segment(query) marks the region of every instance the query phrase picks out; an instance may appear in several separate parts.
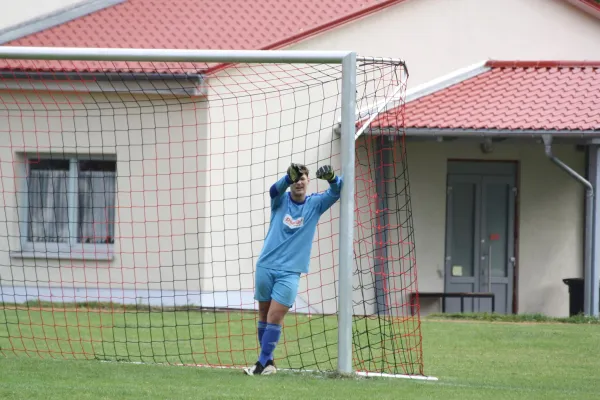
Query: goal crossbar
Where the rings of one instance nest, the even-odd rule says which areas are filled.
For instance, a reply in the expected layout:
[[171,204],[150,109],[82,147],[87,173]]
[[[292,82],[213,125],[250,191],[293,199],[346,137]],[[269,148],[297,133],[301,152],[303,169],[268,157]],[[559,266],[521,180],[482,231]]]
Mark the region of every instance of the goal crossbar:
[[[290,50],[206,50],[172,49],[134,49],[112,48],[86,48],[1,46],[0,51],[0,59],[55,60],[119,61],[189,62],[209,62],[232,63],[238,62],[253,63],[342,63],[344,59],[356,53],[349,51],[312,51]],[[403,60],[392,58],[368,57],[355,55],[357,61],[373,61],[404,64]]]

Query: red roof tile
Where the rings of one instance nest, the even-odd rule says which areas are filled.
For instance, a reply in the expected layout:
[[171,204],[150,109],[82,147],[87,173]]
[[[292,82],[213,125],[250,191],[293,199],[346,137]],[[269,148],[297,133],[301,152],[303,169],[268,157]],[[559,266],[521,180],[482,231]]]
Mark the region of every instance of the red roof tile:
[[[600,130],[600,62],[513,62],[491,61],[475,76],[406,103],[404,111],[404,123],[407,128],[485,130]],[[397,107],[382,115],[373,121],[370,128],[381,127],[396,127],[400,125],[403,117]]]
[[[49,29],[3,44],[7,46],[77,47],[106,48],[165,48],[188,49],[273,49],[282,47],[400,2],[404,0],[312,0],[292,1],[270,0],[251,1],[237,0],[127,0],[127,1]],[[0,67],[13,69],[78,70],[90,71],[101,69],[134,71],[139,70],[139,64],[127,65],[121,63],[115,69],[111,63],[28,62],[18,61]],[[187,66],[193,69],[205,66]]]

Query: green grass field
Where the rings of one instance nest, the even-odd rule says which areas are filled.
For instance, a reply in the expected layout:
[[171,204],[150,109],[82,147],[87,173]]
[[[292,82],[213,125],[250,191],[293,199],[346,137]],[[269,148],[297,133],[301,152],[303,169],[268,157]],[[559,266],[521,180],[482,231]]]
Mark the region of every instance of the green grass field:
[[[293,399],[331,398],[336,399],[362,398],[393,399],[595,399],[599,398],[600,381],[597,377],[600,370],[600,323],[575,318],[566,322],[548,322],[532,316],[531,322],[506,322],[507,318],[478,317],[472,320],[456,317],[451,319],[425,318],[422,323],[425,374],[437,377],[438,381],[428,382],[403,379],[337,377],[333,374],[281,372],[269,377],[247,377],[238,370],[157,365],[157,362],[185,363],[220,362],[224,364],[255,360],[256,350],[241,350],[253,347],[254,317],[224,313],[190,312],[118,313],[50,310],[36,311],[26,310],[18,311],[8,307],[0,310],[0,399],[140,399],[145,398],[168,399]],[[296,345],[278,349],[278,356],[289,355],[289,360],[278,360],[278,367],[303,365],[328,369],[335,367],[335,318],[307,320],[285,338]],[[102,360],[142,361],[146,364]],[[24,350],[16,353],[7,350],[14,348]],[[222,338],[226,332],[231,338]],[[520,316],[514,320],[528,319]]]

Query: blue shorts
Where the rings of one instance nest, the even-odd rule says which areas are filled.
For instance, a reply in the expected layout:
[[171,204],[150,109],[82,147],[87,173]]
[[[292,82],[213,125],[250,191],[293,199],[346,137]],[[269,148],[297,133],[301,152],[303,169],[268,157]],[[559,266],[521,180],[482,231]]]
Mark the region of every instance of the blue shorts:
[[269,301],[272,299],[285,306],[291,308],[295,301],[299,286],[300,272],[292,272],[273,269],[261,268],[257,268],[255,279],[255,300],[260,301]]

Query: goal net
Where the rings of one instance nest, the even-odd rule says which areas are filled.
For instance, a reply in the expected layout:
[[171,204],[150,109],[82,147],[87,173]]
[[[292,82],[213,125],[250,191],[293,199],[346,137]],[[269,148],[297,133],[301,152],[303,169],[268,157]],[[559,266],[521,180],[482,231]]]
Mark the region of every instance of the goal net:
[[[0,64],[0,351],[6,357],[76,358],[237,368],[254,364],[260,350],[257,338],[257,304],[253,297],[255,265],[270,223],[269,187],[285,174],[290,162],[305,164],[311,173],[308,193],[327,190],[327,183],[314,177],[319,166],[330,164],[338,175],[347,177],[340,201],[322,215],[313,241],[309,273],[302,276],[296,302],[286,317],[275,357],[279,369],[331,371],[338,368],[343,309],[350,315],[351,364],[355,372],[424,376],[418,305],[411,302],[410,294],[418,289],[407,163],[402,126],[406,72],[403,62],[359,56],[349,75],[340,62],[303,62],[283,57],[267,62],[241,59],[226,64],[217,58],[166,60],[125,56],[71,57],[52,50],[41,55],[23,50],[21,59],[3,54]],[[371,129],[369,122],[393,107],[385,128]],[[343,271],[351,271],[347,297],[340,300]],[[343,124],[344,107],[351,107],[353,126]],[[342,238],[350,236],[352,243],[344,249]],[[345,158],[344,143],[352,147]],[[355,169],[343,166],[350,159]],[[350,205],[349,215],[340,211]]]

